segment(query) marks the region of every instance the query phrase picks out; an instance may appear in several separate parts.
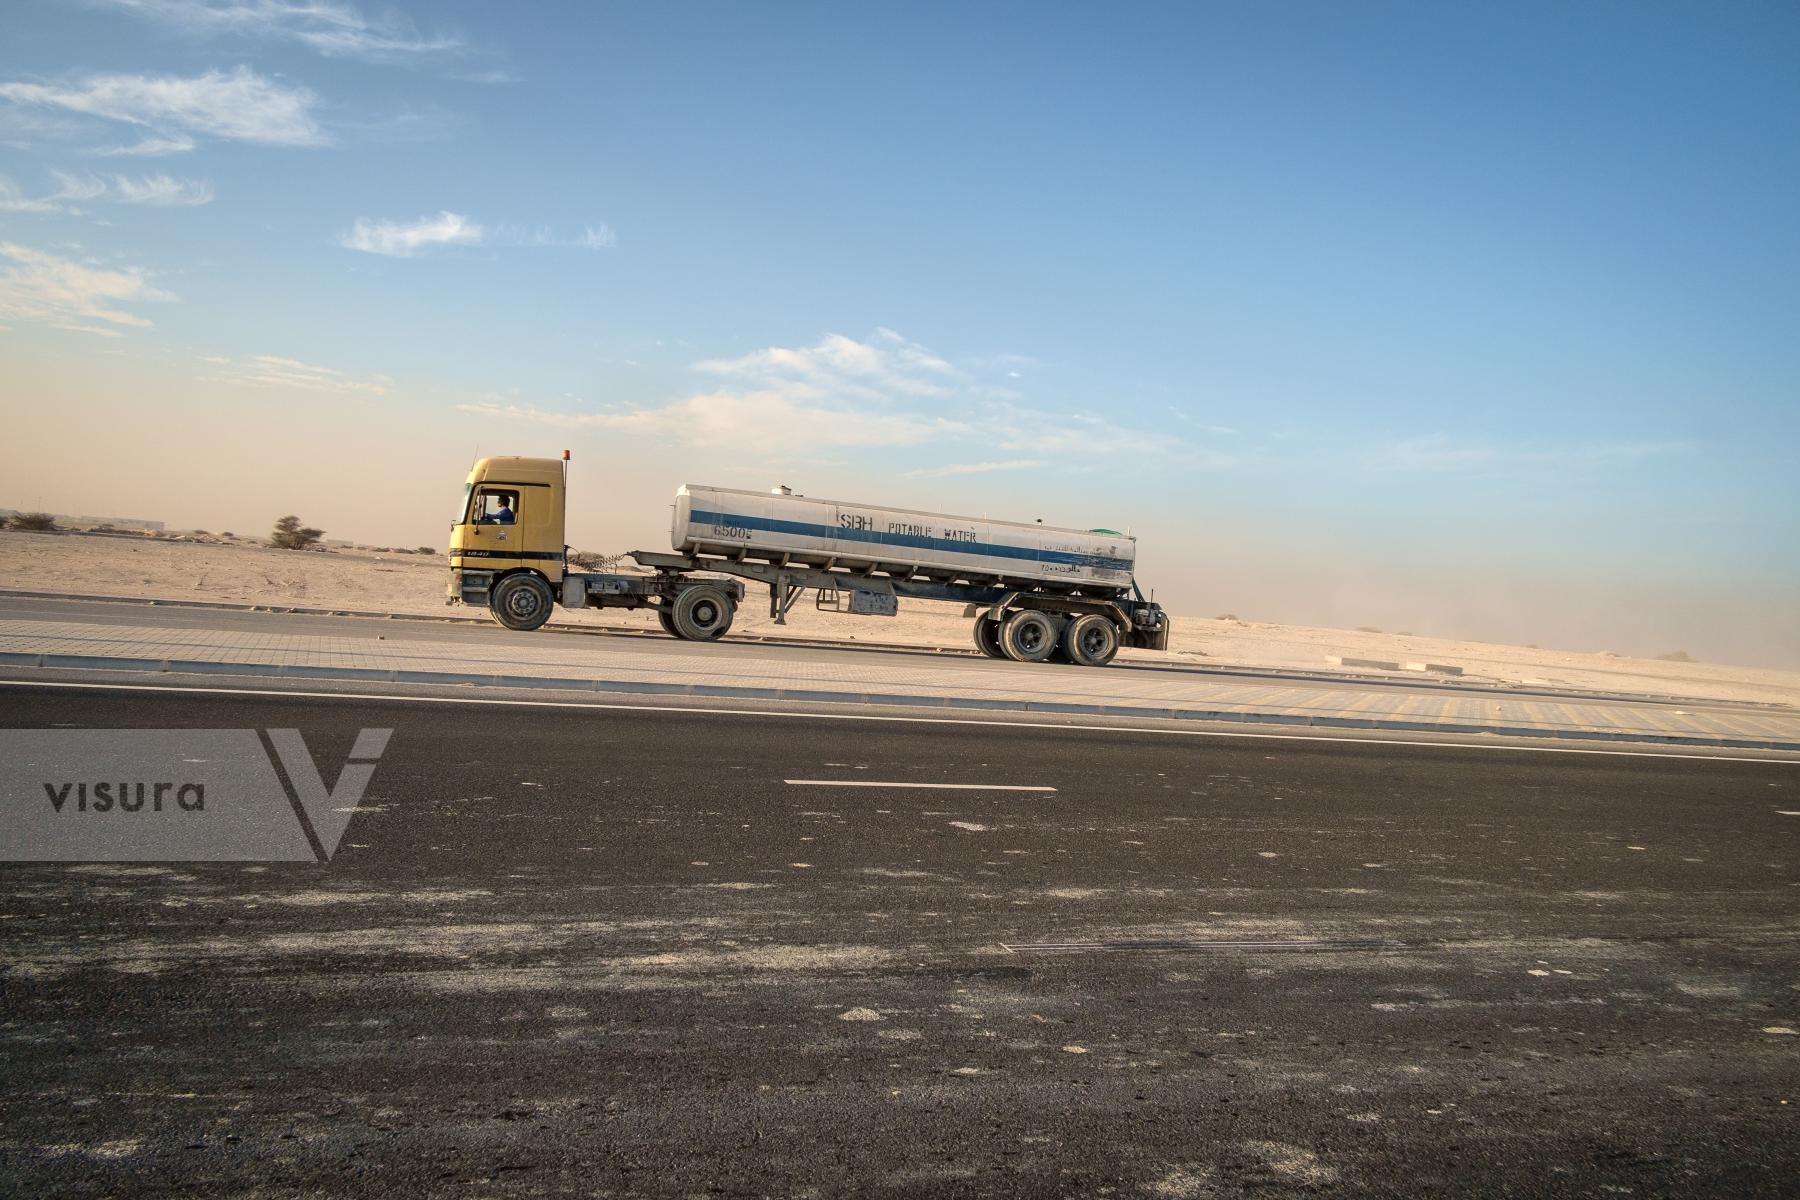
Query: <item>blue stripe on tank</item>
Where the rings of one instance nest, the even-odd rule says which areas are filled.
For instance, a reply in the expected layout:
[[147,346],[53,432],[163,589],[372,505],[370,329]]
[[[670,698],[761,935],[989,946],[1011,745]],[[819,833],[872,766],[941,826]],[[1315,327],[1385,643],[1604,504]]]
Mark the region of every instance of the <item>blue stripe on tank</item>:
[[1078,566],[1099,570],[1130,571],[1130,560],[1092,554],[985,543],[866,529],[843,528],[820,524],[695,509],[690,511],[690,523],[723,525],[752,530],[842,541],[895,546],[966,555],[975,555]]

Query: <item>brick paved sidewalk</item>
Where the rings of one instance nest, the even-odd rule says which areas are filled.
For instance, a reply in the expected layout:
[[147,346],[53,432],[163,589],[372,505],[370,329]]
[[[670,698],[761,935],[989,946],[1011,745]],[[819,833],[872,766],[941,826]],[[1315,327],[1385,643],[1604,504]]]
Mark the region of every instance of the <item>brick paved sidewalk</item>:
[[0,663],[12,666],[83,666],[153,670],[222,670],[230,673],[571,687],[601,691],[954,705],[980,708],[1315,725],[1542,735],[1583,740],[1665,741],[1680,744],[1800,749],[1800,712],[1705,702],[1688,704],[1425,690],[1372,682],[1255,681],[1191,672],[1101,669],[748,644],[696,645],[656,639],[520,638],[485,644],[396,627],[381,639],[35,620],[0,620]]

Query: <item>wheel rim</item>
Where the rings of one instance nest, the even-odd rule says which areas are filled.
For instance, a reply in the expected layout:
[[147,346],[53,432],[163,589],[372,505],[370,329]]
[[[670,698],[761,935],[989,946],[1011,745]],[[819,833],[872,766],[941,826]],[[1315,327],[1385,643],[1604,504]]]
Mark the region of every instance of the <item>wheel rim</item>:
[[710,629],[717,623],[718,611],[717,605],[709,601],[701,601],[693,606],[692,617],[695,623],[701,627]]
[[530,618],[536,614],[540,606],[540,599],[533,588],[521,587],[513,591],[512,595],[508,597],[507,605],[510,615],[521,618]]
[[1035,653],[1044,647],[1045,640],[1045,630],[1039,622],[1032,621],[1022,623],[1015,636],[1015,640],[1022,651],[1029,654]]
[[1108,640],[1106,631],[1098,627],[1091,627],[1082,631],[1078,640],[1081,651],[1086,655],[1093,657],[1097,657],[1105,653],[1108,646]]

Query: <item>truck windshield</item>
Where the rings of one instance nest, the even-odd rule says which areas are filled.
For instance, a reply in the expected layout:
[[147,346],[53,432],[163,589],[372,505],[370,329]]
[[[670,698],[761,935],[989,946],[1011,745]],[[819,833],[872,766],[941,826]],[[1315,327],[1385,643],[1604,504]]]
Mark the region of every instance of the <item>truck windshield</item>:
[[473,486],[471,483],[465,483],[460,504],[453,523],[459,525],[467,522],[469,501]]

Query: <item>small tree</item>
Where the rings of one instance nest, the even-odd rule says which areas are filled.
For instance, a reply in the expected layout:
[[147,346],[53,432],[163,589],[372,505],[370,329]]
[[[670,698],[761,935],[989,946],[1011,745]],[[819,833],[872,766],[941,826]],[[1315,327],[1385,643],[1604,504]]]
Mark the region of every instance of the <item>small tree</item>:
[[272,548],[302,550],[308,549],[320,539],[324,531],[319,529],[301,526],[299,517],[292,515],[281,517],[276,523],[269,543]]
[[432,555],[438,552],[434,547],[421,545],[416,548],[416,553],[422,555]]
[[12,528],[25,531],[52,531],[56,529],[55,521],[51,514],[39,512],[19,513],[12,516],[11,521]]

